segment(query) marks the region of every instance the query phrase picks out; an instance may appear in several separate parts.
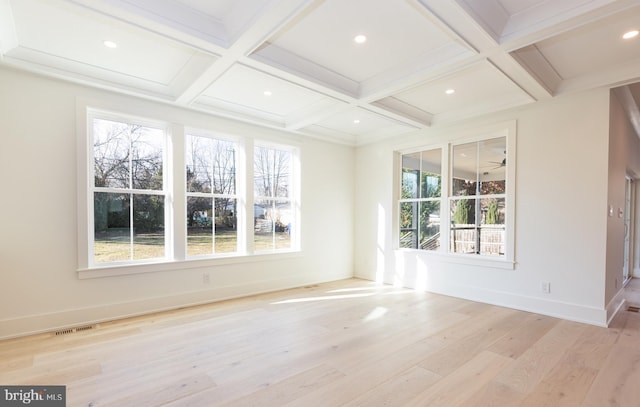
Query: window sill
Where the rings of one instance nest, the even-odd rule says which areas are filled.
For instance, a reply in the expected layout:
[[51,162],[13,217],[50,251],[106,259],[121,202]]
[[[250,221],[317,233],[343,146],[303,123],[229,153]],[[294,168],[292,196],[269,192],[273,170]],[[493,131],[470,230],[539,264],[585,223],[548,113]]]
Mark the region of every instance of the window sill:
[[302,257],[302,251],[290,251],[268,252],[250,255],[240,255],[203,258],[195,258],[183,260],[165,261],[160,261],[132,264],[112,265],[81,269],[77,269],[78,279],[86,279],[121,276],[127,275],[149,273],[181,270],[208,267],[213,267],[222,265],[235,264],[252,263],[268,261],[274,261]]
[[505,257],[497,257],[483,256],[472,254],[460,254],[444,253],[435,251],[431,251],[412,249],[398,249],[399,251],[415,253],[432,257],[444,262],[468,265],[491,268],[497,268],[509,270],[514,270],[515,268],[516,262]]

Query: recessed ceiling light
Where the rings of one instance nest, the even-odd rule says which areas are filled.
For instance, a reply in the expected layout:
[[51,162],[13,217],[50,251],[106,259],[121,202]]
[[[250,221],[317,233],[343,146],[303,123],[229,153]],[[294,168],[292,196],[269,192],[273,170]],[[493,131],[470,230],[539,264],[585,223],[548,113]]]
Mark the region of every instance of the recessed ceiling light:
[[103,45],[108,48],[117,48],[117,43],[116,43],[113,41],[109,40],[105,40],[104,42],[103,40]]
[[361,34],[354,37],[354,42],[358,43],[359,44],[365,43],[367,41],[367,37],[364,35]]
[[272,95],[272,92],[268,90],[266,90],[263,92],[264,96],[268,96],[267,97]]
[[454,94],[455,93],[455,89],[448,89],[444,92],[448,95]]
[[359,124],[360,122],[360,120],[358,119],[354,119],[353,122],[355,124]]
[[630,39],[636,37],[640,32],[637,30],[634,30],[626,32],[623,36],[624,39]]

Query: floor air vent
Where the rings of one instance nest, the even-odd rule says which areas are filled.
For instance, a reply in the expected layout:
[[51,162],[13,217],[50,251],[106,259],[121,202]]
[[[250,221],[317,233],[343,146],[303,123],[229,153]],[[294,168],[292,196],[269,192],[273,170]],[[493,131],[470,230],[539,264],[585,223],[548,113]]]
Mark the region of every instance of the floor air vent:
[[94,326],[92,325],[87,325],[89,326],[84,326],[72,328],[65,329],[54,332],[56,336],[72,334],[73,333],[90,330],[94,328]]
[[627,310],[631,312],[640,312],[640,307],[636,306],[628,306],[628,309]]

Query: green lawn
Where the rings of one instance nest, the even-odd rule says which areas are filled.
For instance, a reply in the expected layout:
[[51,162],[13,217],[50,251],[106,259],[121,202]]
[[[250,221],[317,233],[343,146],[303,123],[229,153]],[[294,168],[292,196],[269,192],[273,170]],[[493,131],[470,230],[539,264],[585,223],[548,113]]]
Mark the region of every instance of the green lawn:
[[[128,233],[124,231],[109,231],[95,236],[94,253],[96,263],[103,263],[119,261],[127,261],[131,259],[131,249]],[[164,235],[156,233],[141,233],[135,235],[133,245],[133,260],[160,258],[164,257]],[[187,246],[188,256],[214,254],[213,247],[213,237],[210,230],[197,228],[188,230]],[[215,253],[231,253],[236,252],[237,240],[237,231],[230,229],[221,229],[216,231],[215,238]],[[255,232],[254,247],[256,251],[274,250],[274,240],[271,233]],[[275,237],[275,249],[285,249],[290,247],[291,243],[289,234],[285,232],[276,232]]]

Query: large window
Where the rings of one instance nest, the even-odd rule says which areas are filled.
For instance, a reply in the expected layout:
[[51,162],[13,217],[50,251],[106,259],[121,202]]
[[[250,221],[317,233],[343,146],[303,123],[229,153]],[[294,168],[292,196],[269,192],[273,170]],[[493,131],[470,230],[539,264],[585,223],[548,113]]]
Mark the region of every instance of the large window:
[[233,136],[221,136],[213,131],[191,131],[181,124],[170,124],[116,114],[89,110],[86,124],[87,136],[80,151],[86,151],[82,161],[88,171],[79,171],[79,185],[87,185],[79,193],[79,270],[101,268],[99,275],[107,275],[104,270],[116,265],[120,274],[128,272],[124,266],[181,261],[236,257],[262,253],[278,253],[297,250],[299,246],[299,185],[297,149],[292,146],[255,143],[253,139]]
[[230,141],[191,135],[186,135],[186,158],[187,230],[187,256],[207,255],[219,253],[233,253],[238,252],[237,223],[236,166],[236,144]]
[[507,161],[508,150],[515,144],[509,142],[508,131],[503,131],[506,135],[481,138],[470,142],[456,143],[401,154],[398,208],[398,247],[400,248],[511,259],[513,258],[513,210],[512,177],[513,171],[508,171],[511,163]]
[[93,262],[97,264],[137,260],[160,259],[165,257],[165,215],[166,197],[163,170],[164,166],[165,136],[164,130],[136,123],[94,118],[92,122],[93,150]]
[[254,147],[254,207],[253,211],[254,223],[254,247],[256,251],[264,251],[291,248],[292,242],[291,238],[295,225],[294,209],[292,194],[293,157],[291,151],[282,148],[260,145]]

